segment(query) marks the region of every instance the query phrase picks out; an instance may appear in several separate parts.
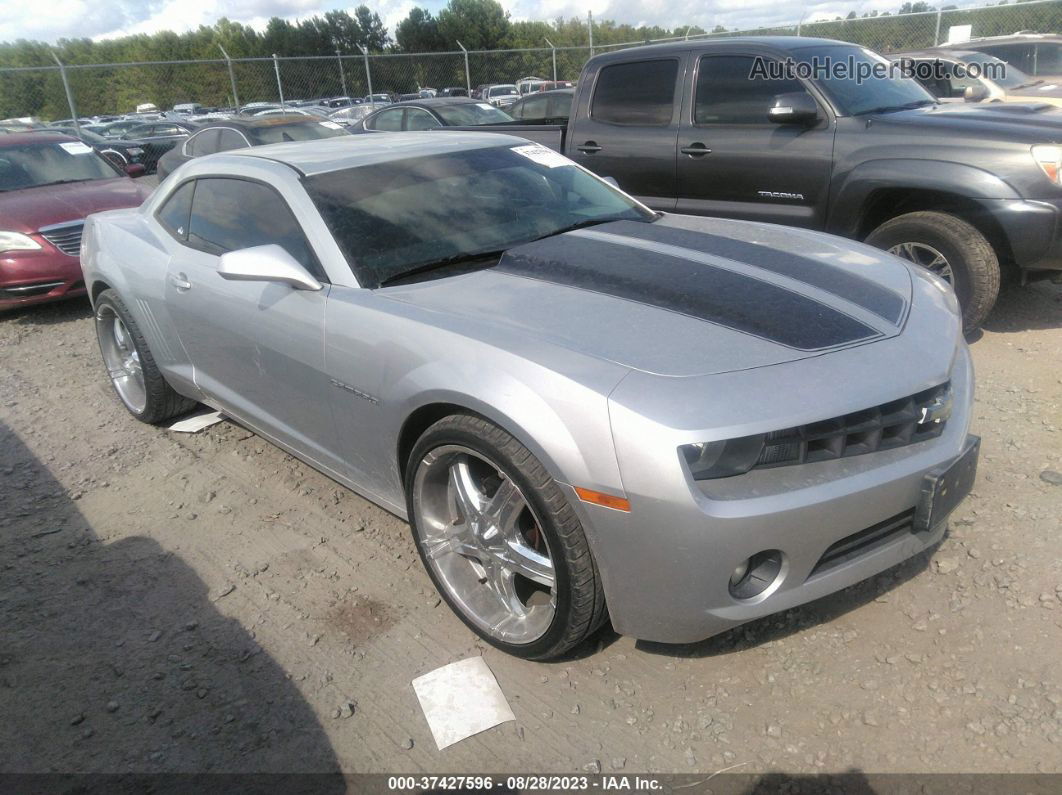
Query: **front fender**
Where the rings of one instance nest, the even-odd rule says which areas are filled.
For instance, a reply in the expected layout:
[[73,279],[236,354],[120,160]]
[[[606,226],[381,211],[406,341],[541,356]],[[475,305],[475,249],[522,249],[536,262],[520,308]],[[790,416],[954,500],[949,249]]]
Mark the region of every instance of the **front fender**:
[[948,193],[981,202],[996,200],[1022,200],[1021,196],[1013,186],[995,174],[974,166],[946,161],[890,158],[869,161],[859,164],[847,173],[833,195],[826,231],[851,238],[857,237],[863,211],[868,198],[877,190],[894,188]]

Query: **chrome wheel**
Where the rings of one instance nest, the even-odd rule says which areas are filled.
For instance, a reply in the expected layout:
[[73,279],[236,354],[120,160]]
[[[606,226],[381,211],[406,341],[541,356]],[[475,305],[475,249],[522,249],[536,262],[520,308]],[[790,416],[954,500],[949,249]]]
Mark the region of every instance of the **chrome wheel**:
[[557,611],[556,578],[552,554],[541,524],[521,490],[503,470],[481,454],[461,445],[446,445],[428,451],[417,468],[412,492],[416,539],[421,546],[426,561],[449,598],[470,622],[497,640],[514,644],[532,643],[547,632]]
[[147,399],[145,381],[138,352],[128,328],[112,307],[105,305],[100,307],[95,318],[97,334],[104,362],[113,385],[122,402],[134,413],[141,414],[145,411]]
[[953,273],[952,268],[946,257],[937,249],[925,243],[913,242],[906,242],[889,247],[888,252],[929,270],[953,284]]

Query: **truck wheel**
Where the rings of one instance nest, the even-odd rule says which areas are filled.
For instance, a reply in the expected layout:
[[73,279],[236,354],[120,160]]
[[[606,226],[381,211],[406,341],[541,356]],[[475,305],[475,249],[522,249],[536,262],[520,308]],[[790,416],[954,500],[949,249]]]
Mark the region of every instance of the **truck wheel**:
[[932,271],[952,284],[962,308],[964,332],[972,331],[981,324],[996,302],[1000,283],[1000,268],[998,259],[990,243],[975,227],[956,216],[940,212],[924,211],[905,214],[889,220],[870,233],[865,242],[915,263]]
[[101,353],[115,392],[130,413],[141,422],[156,424],[188,412],[196,406],[196,402],[175,392],[159,371],[138,326],[119,295],[113,289],[105,289],[95,300],[95,325]]
[[424,565],[440,594],[466,625],[491,644],[511,654],[530,659],[550,659],[572,650],[603,624],[606,614],[600,577],[580,523],[561,490],[534,456],[517,439],[481,417],[455,414],[432,425],[417,442],[409,458],[406,485],[408,511],[414,539]]

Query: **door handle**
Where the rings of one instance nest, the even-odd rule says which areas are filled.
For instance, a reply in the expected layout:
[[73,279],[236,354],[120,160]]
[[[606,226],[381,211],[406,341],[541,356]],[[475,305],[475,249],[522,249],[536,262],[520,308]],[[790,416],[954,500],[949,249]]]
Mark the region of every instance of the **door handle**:
[[170,274],[170,281],[174,284],[178,291],[186,291],[191,289],[192,285],[187,279],[186,275],[182,272],[177,274]]
[[601,151],[602,147],[598,145],[593,141],[588,141],[576,147],[580,151],[589,154]]
[[680,152],[688,155],[692,157],[697,157],[706,155],[711,153],[712,150],[708,148],[701,142],[695,142],[686,147],[681,148]]

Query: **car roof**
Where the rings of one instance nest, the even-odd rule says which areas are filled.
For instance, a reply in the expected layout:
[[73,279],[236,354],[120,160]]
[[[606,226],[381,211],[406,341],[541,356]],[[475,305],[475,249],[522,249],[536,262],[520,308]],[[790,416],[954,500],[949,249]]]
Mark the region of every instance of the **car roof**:
[[241,130],[249,130],[291,124],[316,123],[321,120],[317,117],[298,114],[273,115],[259,116],[261,117],[235,117],[223,119],[213,119],[200,125],[199,130],[215,127],[229,127]]
[[944,46],[961,46],[967,44],[993,44],[1043,42],[1062,42],[1062,35],[1054,34],[1048,34],[1029,32],[1020,32],[1018,33],[987,37],[977,37],[964,42],[959,42],[954,45],[941,45]]
[[522,96],[519,101],[521,101],[534,97],[565,94],[575,94],[575,88],[560,88],[543,91],[530,92]]
[[[11,133],[0,136],[0,147],[7,146],[13,146],[28,143],[37,143],[41,141],[43,137],[48,137],[49,141],[54,143],[63,142],[78,142],[78,139],[70,135],[58,131],[46,130],[23,133]],[[42,136],[40,132],[47,132],[48,136]]]
[[693,39],[667,43],[644,45],[616,50],[596,55],[593,60],[599,61],[627,60],[630,53],[644,54],[678,53],[690,51],[697,51],[748,44],[788,51],[813,46],[845,46],[860,47],[861,45],[843,41],[825,38],[785,36],[740,36],[708,39]]
[[526,143],[524,139],[503,134],[454,131],[445,133],[415,132],[341,136],[310,141],[287,142],[225,152],[227,156],[260,158],[287,164],[307,176],[403,159],[474,149],[481,149]]
[[387,107],[394,107],[398,105],[408,105],[412,106],[421,105],[427,107],[433,107],[462,104],[479,104],[472,98],[460,96],[456,97],[445,96],[443,97],[421,97],[416,99],[403,101],[396,103],[392,103]]

